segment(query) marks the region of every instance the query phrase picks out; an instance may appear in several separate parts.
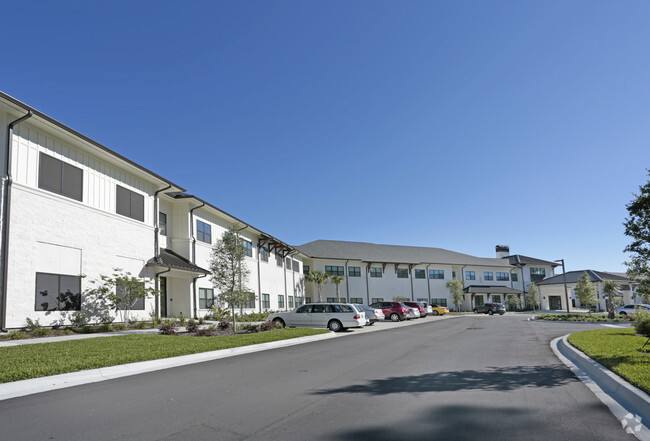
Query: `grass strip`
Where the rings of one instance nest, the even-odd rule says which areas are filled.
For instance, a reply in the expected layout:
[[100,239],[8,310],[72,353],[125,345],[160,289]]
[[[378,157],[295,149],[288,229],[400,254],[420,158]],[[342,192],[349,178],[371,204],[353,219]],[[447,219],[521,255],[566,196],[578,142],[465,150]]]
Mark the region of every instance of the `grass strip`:
[[[650,395],[650,354],[640,351],[647,338],[635,334],[635,329],[600,329],[602,330],[583,331],[571,334],[568,339],[570,343],[590,357]],[[645,349],[650,351],[650,343]]]
[[320,334],[330,332],[326,330],[299,328],[287,328],[272,331],[221,337],[203,337],[152,335],[128,335],[25,345],[0,348],[0,383],[15,381],[137,362],[238,347]]

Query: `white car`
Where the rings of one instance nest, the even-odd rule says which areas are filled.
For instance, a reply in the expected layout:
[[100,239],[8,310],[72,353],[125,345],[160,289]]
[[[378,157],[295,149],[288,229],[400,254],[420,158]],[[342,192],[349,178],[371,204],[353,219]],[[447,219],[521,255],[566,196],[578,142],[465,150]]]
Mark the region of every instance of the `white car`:
[[646,304],[639,304],[635,305],[632,304],[628,305],[622,306],[616,309],[616,313],[620,315],[633,315],[636,309],[637,310],[645,310],[646,312],[650,312],[650,305]]
[[421,318],[421,314],[418,308],[414,308],[412,307],[406,306],[409,310],[409,315],[408,313],[407,319]]
[[366,321],[365,314],[360,313],[352,304],[342,303],[311,303],[299,307],[291,311],[270,314],[267,319],[280,326],[293,327],[327,328],[334,332],[342,331],[348,328],[365,326]]

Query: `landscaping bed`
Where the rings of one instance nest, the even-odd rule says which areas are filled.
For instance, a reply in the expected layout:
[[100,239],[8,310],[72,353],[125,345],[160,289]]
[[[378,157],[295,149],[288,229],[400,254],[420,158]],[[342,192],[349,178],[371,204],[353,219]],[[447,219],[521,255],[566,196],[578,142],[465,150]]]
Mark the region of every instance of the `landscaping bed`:
[[568,341],[574,346],[596,361],[617,374],[635,386],[650,394],[650,352],[650,343],[641,349],[648,338],[636,334],[635,329],[602,329],[598,330],[583,331],[572,334],[568,337]]
[[615,323],[620,322],[624,322],[628,323],[632,321],[632,316],[618,316],[614,319],[608,319],[606,314],[568,313],[557,314],[549,313],[542,313],[534,318],[538,320],[555,321],[565,321],[588,322],[611,322]]
[[216,338],[181,335],[126,335],[107,338],[95,338],[5,347],[0,347],[0,383],[8,382],[131,363],[251,345],[320,334],[328,333],[328,330],[300,328],[289,328],[265,332],[247,333],[223,336]]

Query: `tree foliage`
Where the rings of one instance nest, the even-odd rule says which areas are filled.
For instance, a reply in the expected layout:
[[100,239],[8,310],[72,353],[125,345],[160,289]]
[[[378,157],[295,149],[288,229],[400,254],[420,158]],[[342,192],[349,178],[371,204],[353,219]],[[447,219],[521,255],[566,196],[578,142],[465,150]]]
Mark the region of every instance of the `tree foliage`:
[[326,284],[330,277],[328,274],[315,270],[309,273],[305,278],[310,281],[317,285],[318,302],[322,302],[322,285]]
[[456,311],[460,311],[460,308],[464,299],[463,284],[460,280],[454,279],[447,283],[447,287],[451,295],[452,301],[456,307]]
[[628,267],[628,275],[632,281],[638,285],[637,294],[643,296],[646,302],[650,297],[650,189],[650,180],[644,185],[639,187],[639,194],[634,195],[635,199],[626,205],[629,215],[625,220],[624,224],[625,228],[625,234],[633,240],[623,251],[630,253],[630,261],[625,263]]
[[250,271],[245,263],[246,247],[238,232],[239,226],[236,224],[231,226],[213,246],[210,263],[211,280],[218,293],[217,298],[220,304],[227,304],[232,310],[233,322],[235,318],[235,307],[242,307],[247,303],[255,300],[256,296],[247,286],[250,276]]
[[619,292],[619,288],[617,283],[611,280],[605,280],[603,287],[603,292],[605,296],[606,302],[606,306],[608,314],[608,319],[614,319],[615,317],[616,305],[614,297]]
[[401,302],[408,301],[411,300],[407,297],[403,296],[394,296],[393,299],[394,302]]
[[526,304],[533,307],[536,310],[540,304],[540,297],[539,288],[533,283],[528,284],[528,291],[526,295]]
[[340,295],[340,284],[346,279],[342,276],[336,275],[331,275],[329,278],[330,282],[335,285],[336,289],[336,294],[337,302],[341,302]]
[[596,287],[591,281],[589,274],[585,271],[583,275],[579,280],[576,286],[575,291],[576,297],[580,304],[584,306],[589,306],[597,303],[598,301],[596,295]]

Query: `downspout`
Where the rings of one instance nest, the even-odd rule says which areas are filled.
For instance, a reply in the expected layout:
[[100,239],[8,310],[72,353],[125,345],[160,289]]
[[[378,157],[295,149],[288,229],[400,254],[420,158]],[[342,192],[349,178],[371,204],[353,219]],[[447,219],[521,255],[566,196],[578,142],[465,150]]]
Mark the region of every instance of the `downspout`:
[[7,131],[6,156],[5,183],[3,187],[3,204],[2,211],[3,215],[2,224],[2,244],[1,248],[2,256],[2,304],[0,312],[0,330],[5,331],[6,325],[7,294],[8,268],[8,258],[10,211],[11,187],[13,181],[11,171],[13,130],[14,126],[32,117],[33,113],[30,109],[27,114],[9,123]]
[[367,263],[366,272],[366,279],[367,297],[367,304],[370,305],[369,288],[369,275],[370,267],[371,263]]
[[259,302],[259,313],[263,312],[262,311],[262,304],[261,277],[261,261],[260,257],[261,251],[261,244],[258,239],[257,248],[258,253],[257,260],[257,271],[258,287],[259,297],[260,295]]
[[154,277],[155,281],[155,291],[158,293],[155,308],[155,314],[156,318],[160,318],[160,304],[159,287],[160,289],[159,282],[159,277],[160,275],[171,271],[171,268],[167,268],[169,269],[156,273]]
[[159,193],[169,189],[173,186],[170,183],[167,187],[157,190],[154,195],[154,260],[158,263],[160,254],[159,249],[159,208],[158,210],[159,202]]
[[[196,265],[196,239],[194,233],[194,211],[199,208],[205,206],[205,201],[201,205],[190,209],[190,235],[192,243],[192,255],[191,262]],[[196,301],[196,278],[194,278],[192,284],[192,291],[191,306],[195,314],[197,310]]]
[[284,295],[285,299],[284,303],[285,307],[285,311],[288,311],[288,299],[287,282],[286,269],[287,271],[286,264],[286,260],[287,254],[283,254],[282,256],[283,262],[283,266],[284,272],[283,270],[284,276]]
[[433,303],[431,301],[430,282],[429,273],[429,268],[431,264],[427,264],[425,272],[426,271],[425,275],[427,278],[428,297],[428,302],[429,304]]
[[349,259],[347,259],[345,264],[346,278],[345,277],[346,285],[346,294],[347,302],[351,301],[350,300],[349,289],[349,281],[348,283],[349,276],[348,265]]
[[415,301],[414,294],[413,281],[412,272],[412,268],[416,265],[409,265],[409,276],[411,288],[411,301]]

